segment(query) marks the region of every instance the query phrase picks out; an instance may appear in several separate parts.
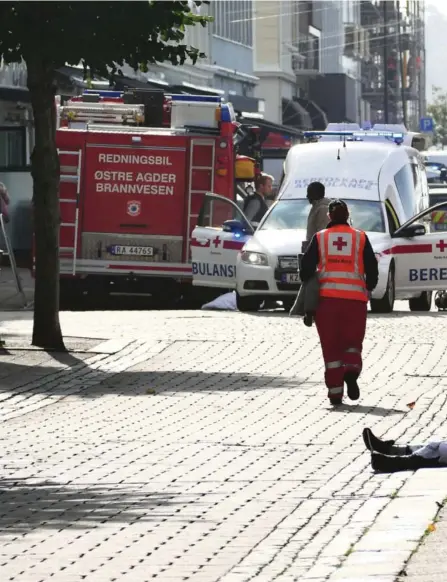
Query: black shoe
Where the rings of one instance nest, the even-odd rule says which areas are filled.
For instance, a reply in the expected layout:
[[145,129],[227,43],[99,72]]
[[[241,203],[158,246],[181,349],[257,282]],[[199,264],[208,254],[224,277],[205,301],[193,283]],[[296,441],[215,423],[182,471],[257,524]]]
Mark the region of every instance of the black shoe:
[[395,444],[395,440],[391,440],[383,441],[375,436],[369,428],[365,428],[362,433],[363,440],[366,448],[372,452],[377,452],[385,455],[390,453],[391,447]]
[[405,456],[393,456],[383,455],[379,453],[372,452],[371,459],[371,464],[374,471],[381,473],[392,473],[402,471],[414,471],[423,468],[434,468],[439,467],[439,459],[425,459],[422,457],[417,455]]
[[313,322],[313,318],[312,314],[306,313],[304,316],[303,321],[305,326],[310,327],[311,327]]
[[345,373],[344,377],[344,381],[346,384],[348,397],[353,401],[358,400],[360,396],[360,392],[358,384],[357,385],[358,373],[351,371]]
[[334,406],[340,406],[342,403],[342,397],[331,397],[333,398],[329,398],[330,404]]

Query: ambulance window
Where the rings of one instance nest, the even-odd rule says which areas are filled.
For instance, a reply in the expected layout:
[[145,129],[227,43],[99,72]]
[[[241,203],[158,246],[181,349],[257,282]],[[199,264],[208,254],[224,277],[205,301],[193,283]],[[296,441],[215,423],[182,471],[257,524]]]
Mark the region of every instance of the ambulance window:
[[389,200],[387,200],[385,204],[388,223],[389,227],[389,232],[391,236],[397,229],[400,225],[393,207]]
[[408,219],[415,215],[416,211],[416,204],[415,187],[412,170],[410,168],[410,164],[407,163],[397,172],[394,178],[395,184],[399,194],[405,214]]

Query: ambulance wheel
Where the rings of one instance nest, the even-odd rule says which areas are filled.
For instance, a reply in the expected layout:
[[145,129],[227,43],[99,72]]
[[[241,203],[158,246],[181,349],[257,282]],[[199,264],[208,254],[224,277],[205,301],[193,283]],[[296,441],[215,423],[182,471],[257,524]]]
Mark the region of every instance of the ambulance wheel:
[[257,312],[260,308],[263,299],[255,296],[241,296],[236,291],[236,301],[237,309],[242,312]]
[[409,300],[410,311],[430,312],[431,308],[432,298],[433,292],[431,291],[421,293],[420,297],[413,298]]
[[384,296],[380,299],[370,299],[371,307],[371,311],[374,313],[391,313],[393,310],[395,298],[395,286],[394,269],[394,265],[391,265],[388,275],[387,288]]

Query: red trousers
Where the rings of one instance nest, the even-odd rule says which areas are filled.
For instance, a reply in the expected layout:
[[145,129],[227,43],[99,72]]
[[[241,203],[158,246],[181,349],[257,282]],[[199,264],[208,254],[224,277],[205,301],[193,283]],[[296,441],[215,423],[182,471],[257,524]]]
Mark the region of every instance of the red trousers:
[[362,348],[366,329],[367,311],[367,303],[361,301],[335,298],[321,298],[315,316],[316,325],[320,339],[325,365],[325,382],[328,389],[328,397],[343,397],[344,376],[347,371],[353,371],[360,374],[362,367]]

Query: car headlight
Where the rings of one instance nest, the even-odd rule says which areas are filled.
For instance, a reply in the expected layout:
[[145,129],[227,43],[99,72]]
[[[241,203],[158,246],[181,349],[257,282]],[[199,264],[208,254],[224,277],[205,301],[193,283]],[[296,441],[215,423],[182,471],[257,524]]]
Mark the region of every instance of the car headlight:
[[267,255],[262,253],[246,251],[241,252],[241,260],[245,263],[253,265],[264,266],[268,266],[268,260]]

